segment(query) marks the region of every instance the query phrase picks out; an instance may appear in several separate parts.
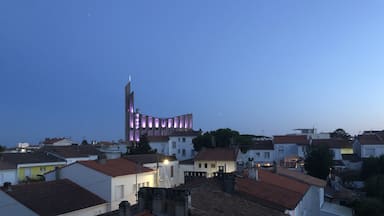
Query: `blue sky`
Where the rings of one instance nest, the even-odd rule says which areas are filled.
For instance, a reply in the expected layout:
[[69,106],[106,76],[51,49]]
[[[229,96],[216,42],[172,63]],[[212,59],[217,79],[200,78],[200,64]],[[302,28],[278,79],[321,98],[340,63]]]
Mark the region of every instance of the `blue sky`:
[[221,0],[199,1],[124,1],[102,1],[2,0],[0,7],[0,144],[11,146],[23,141],[35,143],[47,137],[66,136],[75,139],[117,140],[124,137],[124,86],[131,74],[136,98],[136,106],[144,113],[164,117],[193,112],[195,129],[210,130],[227,127],[246,133],[271,135],[290,132],[295,128],[315,127],[322,131],[330,131],[340,127],[353,134],[370,129],[383,129],[384,55],[384,1],[374,1],[278,1],[229,1]]

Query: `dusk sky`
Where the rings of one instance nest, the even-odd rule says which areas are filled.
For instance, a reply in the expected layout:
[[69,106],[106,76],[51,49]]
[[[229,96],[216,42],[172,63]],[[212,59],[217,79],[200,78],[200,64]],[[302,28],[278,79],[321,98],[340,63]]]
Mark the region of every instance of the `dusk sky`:
[[326,132],[341,128],[352,134],[371,129],[383,129],[384,111],[384,1],[363,1],[341,0],[336,1],[254,0],[227,1],[223,0],[165,1],[132,1],[122,0],[106,1],[52,0],[36,1],[1,0],[0,6],[0,145],[14,146],[19,142],[37,143],[47,137],[70,137],[77,142],[84,138],[91,140],[117,140],[124,137],[124,88],[131,74],[136,106],[142,113],[162,117],[193,113],[194,129],[211,130],[228,127],[243,133],[271,135],[290,133],[295,128],[315,128]]

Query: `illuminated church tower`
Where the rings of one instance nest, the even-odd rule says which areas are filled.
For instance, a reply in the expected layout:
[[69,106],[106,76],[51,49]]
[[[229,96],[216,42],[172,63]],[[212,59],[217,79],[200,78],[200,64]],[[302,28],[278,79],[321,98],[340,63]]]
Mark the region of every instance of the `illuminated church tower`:
[[192,114],[188,114],[167,118],[160,118],[147,115],[139,113],[138,110],[135,110],[134,103],[134,93],[131,89],[131,83],[130,78],[128,83],[125,87],[125,140],[131,142],[138,142],[141,135],[145,134],[149,136],[166,136],[170,135],[175,132],[181,132],[192,131],[193,125]]

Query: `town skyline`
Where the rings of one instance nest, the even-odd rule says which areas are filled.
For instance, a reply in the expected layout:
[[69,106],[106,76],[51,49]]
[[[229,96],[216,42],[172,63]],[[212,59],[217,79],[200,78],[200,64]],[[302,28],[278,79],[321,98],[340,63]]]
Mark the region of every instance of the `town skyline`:
[[25,2],[26,7],[20,8],[17,2],[3,0],[0,4],[0,71],[1,75],[0,96],[0,145],[14,146],[19,142],[29,142],[35,144],[47,137],[71,137],[75,140],[113,140],[124,139],[124,87],[131,76],[136,105],[142,112],[161,117],[169,117],[192,112],[194,129],[208,131],[220,128],[230,128],[245,134],[272,135],[291,133],[294,128],[317,128],[319,132],[331,132],[340,127],[353,135],[366,130],[381,130],[384,119],[382,112],[384,105],[380,98],[384,88],[382,84],[384,77],[382,60],[384,44],[382,40],[384,32],[380,25],[384,19],[382,2],[328,1],[314,3],[294,1],[264,2],[239,2],[235,4],[226,1],[166,2],[136,3],[117,1],[111,4],[105,2],[95,3],[91,1],[77,2]]

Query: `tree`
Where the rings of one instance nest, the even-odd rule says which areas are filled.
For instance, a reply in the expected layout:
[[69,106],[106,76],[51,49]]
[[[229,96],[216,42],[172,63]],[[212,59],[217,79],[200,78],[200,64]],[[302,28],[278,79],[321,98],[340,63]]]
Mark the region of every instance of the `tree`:
[[307,155],[305,159],[304,169],[308,172],[308,174],[315,177],[323,179],[326,179],[333,164],[333,152],[331,151],[330,150],[328,146],[322,145],[318,145],[320,146],[311,146],[308,150]]
[[379,156],[381,157],[372,157],[364,159],[363,162],[361,172],[361,177],[364,179],[366,179],[372,176],[374,176],[380,174],[384,174],[384,155]]
[[81,145],[88,145],[88,143],[86,139],[84,139],[83,141],[82,139]]
[[0,145],[0,152],[2,152],[6,150],[6,146],[4,146]]
[[148,138],[146,134],[145,134],[140,137],[140,141],[134,146],[130,149],[130,153],[128,154],[148,154],[155,153],[156,151],[151,149],[150,145],[149,144]]
[[337,129],[333,132],[331,133],[331,137],[334,138],[349,140],[351,140],[352,136],[345,131],[344,129],[340,128]]
[[207,148],[224,147],[229,147],[233,142],[233,145],[236,141],[236,140],[240,135],[238,131],[232,130],[228,128],[224,128],[226,129],[219,129],[215,131],[210,131],[198,136],[192,140],[193,144],[194,144],[194,148],[196,151],[200,151],[203,147]]

